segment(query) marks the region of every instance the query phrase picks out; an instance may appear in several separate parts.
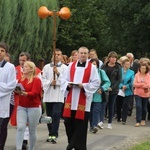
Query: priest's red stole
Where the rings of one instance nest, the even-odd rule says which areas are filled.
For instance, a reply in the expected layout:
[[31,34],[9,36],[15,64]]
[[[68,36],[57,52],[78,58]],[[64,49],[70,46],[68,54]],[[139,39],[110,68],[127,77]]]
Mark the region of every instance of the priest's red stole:
[[[86,101],[86,97],[83,89],[81,89],[80,92],[79,96],[78,109],[77,107],[75,118],[78,119],[84,120],[85,111]],[[64,109],[63,116],[65,117],[69,117],[70,119],[71,115],[71,108],[72,94],[73,88],[74,87],[70,88],[69,92],[66,98]],[[83,83],[88,83],[90,78],[91,73],[91,69],[92,65],[89,61],[88,63],[88,65],[85,69],[85,67],[83,67],[84,71],[82,82]],[[74,81],[74,77],[76,70],[75,66],[77,62],[73,62],[72,66],[71,64],[70,73],[70,82],[73,82]]]

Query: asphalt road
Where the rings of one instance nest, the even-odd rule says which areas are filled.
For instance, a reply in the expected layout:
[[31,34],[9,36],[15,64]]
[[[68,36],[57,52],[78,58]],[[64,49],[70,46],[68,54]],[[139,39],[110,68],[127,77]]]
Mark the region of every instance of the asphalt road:
[[[100,130],[95,134],[88,132],[88,136],[87,149],[90,150],[126,150],[133,144],[135,144],[142,139],[149,137],[150,137],[150,122],[146,121],[146,126],[142,127],[134,127],[135,121],[135,115],[134,115],[130,117],[128,117],[126,126],[121,124],[122,123],[116,123],[118,122],[114,119],[112,124],[113,128],[114,129],[107,129],[107,121],[105,121],[104,127],[105,128]],[[46,142],[47,136],[48,135],[47,128],[46,124],[40,124],[38,125],[37,138],[37,142],[35,148],[35,150],[65,150],[67,145],[67,140],[64,127],[63,121],[61,121],[60,126],[59,133],[59,137],[57,143],[58,144],[53,144]],[[16,128],[14,127],[9,126],[8,132],[8,136],[6,144],[5,150],[15,150],[15,148]]]

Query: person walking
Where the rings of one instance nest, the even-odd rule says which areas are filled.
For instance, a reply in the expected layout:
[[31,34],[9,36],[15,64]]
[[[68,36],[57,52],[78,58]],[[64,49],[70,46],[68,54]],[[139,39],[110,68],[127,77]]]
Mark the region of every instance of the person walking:
[[113,51],[108,54],[108,62],[102,66],[102,69],[105,70],[106,73],[111,83],[111,85],[109,89],[108,88],[109,92],[108,107],[108,127],[106,128],[111,129],[112,129],[112,120],[114,115],[114,111],[115,107],[114,109],[116,99],[118,94],[119,89],[119,85],[121,81],[122,77],[121,72],[121,67],[117,62],[117,58],[118,56],[116,52]]
[[61,81],[61,90],[64,94],[66,97],[63,115],[66,132],[68,140],[68,145],[66,149],[68,150],[72,150],[73,148],[76,150],[87,150],[86,142],[87,140],[87,132],[90,109],[93,95],[99,87],[100,85],[100,81],[98,73],[96,67],[89,62],[88,60],[88,56],[89,50],[85,47],[80,47],[78,50],[78,55],[79,59],[76,61],[72,63],[71,62],[63,75],[63,77]]
[[149,71],[148,66],[147,64],[140,64],[139,72],[135,75],[134,83],[133,85],[135,89],[134,88],[134,93],[136,105],[136,122],[135,127],[144,126],[145,126],[146,115],[147,109],[147,105],[149,96],[150,84],[150,76],[148,72]]
[[98,127],[101,129],[103,129],[104,118],[106,105],[107,103],[102,96],[102,93],[107,91],[110,86],[110,81],[107,76],[104,70],[99,69],[99,60],[97,59],[91,59],[90,62],[97,67],[97,69],[101,83],[97,91],[93,94],[93,98],[91,108],[90,114],[91,112],[90,119],[90,130],[92,133],[96,133],[98,130],[97,126]]
[[[61,77],[63,73],[67,67],[66,65],[61,63],[62,57],[62,53],[60,49],[56,49],[54,54],[53,55],[52,62],[44,66],[43,70],[42,71],[42,81],[44,93],[43,96],[43,102],[45,102],[46,108],[46,114],[52,118],[52,122],[51,124],[47,124],[48,130],[48,137],[46,141],[54,144],[57,143],[58,133],[60,120],[62,112],[62,109],[64,101],[64,97],[60,89],[60,83]],[[55,66],[54,63],[54,56],[55,54]],[[55,75],[55,80],[54,78]]]
[[19,82],[22,86],[21,89],[16,88],[15,91],[15,93],[19,95],[19,104],[17,110],[17,124],[16,143],[16,148],[17,150],[21,150],[22,148],[22,144],[24,136],[24,132],[27,124],[28,124],[29,132],[29,150],[34,150],[34,148],[36,141],[36,131],[39,120],[41,116],[41,96],[42,86],[41,81],[36,75],[36,67],[34,63],[30,61],[26,61],[24,64],[22,78],[18,80],[18,84]]
[[[21,52],[19,55],[19,65],[15,67],[16,71],[16,77],[17,81],[21,78],[23,74],[23,70],[24,64],[26,61],[31,61],[31,55],[27,52]],[[17,126],[17,122],[16,118],[17,110],[19,103],[19,96],[20,95],[16,94],[14,96],[14,107],[10,120],[10,124],[13,126]],[[28,144],[29,135],[29,131],[28,126],[27,126],[24,133],[24,139],[22,145],[22,150],[27,150]],[[40,79],[41,77],[41,70],[36,67],[36,74]]]
[[7,137],[7,129],[8,123],[13,109],[12,100],[11,102],[13,96],[12,95],[14,88],[15,90],[16,84],[16,77],[15,69],[14,65],[10,63],[5,60],[5,57],[8,51],[8,47],[6,43],[2,42],[0,42],[0,150],[4,150],[5,144]]
[[121,118],[122,120],[122,124],[125,125],[126,123],[127,118],[128,114],[128,104],[129,104],[131,100],[132,102],[133,94],[133,88],[134,74],[134,70],[133,72],[130,68],[129,70],[130,66],[130,61],[129,59],[125,59],[124,61],[123,59],[122,66],[123,66],[122,69],[122,79],[120,84],[119,85],[119,89],[120,93],[119,91],[116,101],[117,117],[117,122],[121,122]]

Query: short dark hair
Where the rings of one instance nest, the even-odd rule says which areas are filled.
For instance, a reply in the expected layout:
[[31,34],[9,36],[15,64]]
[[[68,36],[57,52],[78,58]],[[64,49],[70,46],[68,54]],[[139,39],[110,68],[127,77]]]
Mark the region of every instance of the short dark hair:
[[142,63],[141,65],[140,63],[139,72],[142,72],[140,70],[141,66],[146,66],[146,70],[145,74],[147,74],[149,71],[148,65],[146,63]]
[[95,61],[97,65],[97,68],[99,68],[99,60],[96,58],[94,58],[90,60],[91,63]]
[[19,57],[26,56],[27,58],[27,60],[31,60],[31,55],[27,52],[21,52],[19,55]]
[[111,51],[108,55],[108,60],[111,56],[112,57],[118,58],[118,56],[116,52],[115,51]]
[[97,54],[96,50],[94,49],[90,49],[90,52],[95,52]]
[[6,43],[4,42],[0,42],[0,47],[5,49],[6,53],[8,52],[8,47]]

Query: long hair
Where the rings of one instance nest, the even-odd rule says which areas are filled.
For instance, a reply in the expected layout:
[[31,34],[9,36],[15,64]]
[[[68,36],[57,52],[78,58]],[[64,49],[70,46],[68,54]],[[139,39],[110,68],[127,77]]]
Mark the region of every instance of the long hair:
[[[29,66],[31,70],[29,77],[29,79],[28,84],[31,83],[36,76],[36,67],[34,63],[30,61],[26,61],[24,65],[25,65],[25,64]],[[25,75],[23,73],[22,80],[26,79],[25,78]]]

